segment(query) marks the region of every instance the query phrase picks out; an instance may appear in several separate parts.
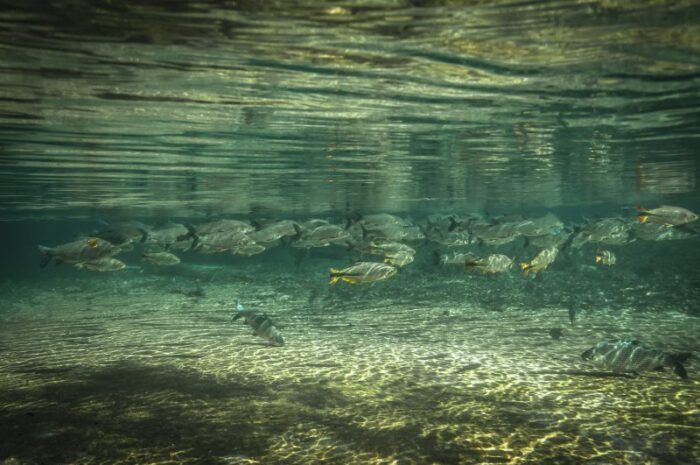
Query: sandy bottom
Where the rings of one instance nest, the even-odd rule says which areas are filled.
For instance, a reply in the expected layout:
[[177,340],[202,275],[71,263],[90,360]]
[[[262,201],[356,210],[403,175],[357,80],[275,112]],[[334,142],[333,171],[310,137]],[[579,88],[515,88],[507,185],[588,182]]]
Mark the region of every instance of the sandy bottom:
[[[367,287],[328,287],[321,271],[296,279],[292,274],[274,277],[256,267],[248,272],[213,269],[196,276],[138,273],[69,275],[38,284],[6,283],[0,287],[4,304],[0,314],[0,462],[4,464],[298,464],[321,463],[344,464],[472,463],[487,464],[700,464],[700,386],[697,360],[687,362],[691,381],[682,381],[671,373],[648,373],[632,378],[599,375],[580,361],[579,353],[597,342],[612,337],[632,337],[669,350],[700,352],[700,319],[669,307],[662,313],[620,306],[583,312],[572,328],[566,308],[556,304],[534,306],[517,293],[494,308],[469,298],[470,293],[503,288],[503,283],[478,277],[436,276],[413,282],[406,276]],[[240,298],[249,309],[272,314],[288,344],[271,348],[240,321],[230,322],[233,298]],[[561,340],[550,337],[551,328],[563,328]]]

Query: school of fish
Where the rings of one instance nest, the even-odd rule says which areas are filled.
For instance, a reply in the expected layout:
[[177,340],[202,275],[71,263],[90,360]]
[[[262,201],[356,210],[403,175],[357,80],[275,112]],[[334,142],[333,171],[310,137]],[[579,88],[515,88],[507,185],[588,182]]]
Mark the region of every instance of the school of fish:
[[[462,215],[431,215],[418,223],[387,213],[364,215],[336,222],[327,219],[285,220],[260,219],[256,220],[219,219],[194,225],[171,223],[152,226],[135,220],[106,224],[91,233],[54,247],[38,246],[41,254],[40,265],[68,263],[81,270],[108,272],[124,270],[128,266],[114,256],[141,247],[141,261],[150,266],[175,266],[181,263],[180,253],[256,255],[276,247],[285,246],[297,251],[297,265],[315,248],[334,246],[346,249],[351,262],[329,269],[329,284],[367,284],[392,278],[413,262],[419,245],[431,248],[435,266],[456,267],[486,275],[495,275],[509,272],[520,257],[519,268],[524,278],[536,276],[552,267],[561,252],[577,253],[589,244],[596,249],[590,252],[591,263],[610,268],[619,262],[611,247],[620,247],[635,241],[664,241],[696,238],[700,233],[699,216],[686,208],[663,205],[652,209],[638,207],[636,217],[624,216],[591,220],[567,226],[552,212],[537,218],[525,218],[520,215],[493,217],[478,214]],[[617,373],[633,373],[670,368],[681,378],[688,378],[682,364],[690,355],[668,353],[633,340],[603,341],[584,352],[581,358],[595,366]],[[233,321],[241,318],[254,330],[254,334],[277,346],[284,346],[284,338],[268,316],[246,310],[238,302]],[[493,248],[507,247],[510,253],[495,253]],[[576,315],[570,310],[572,326]]]

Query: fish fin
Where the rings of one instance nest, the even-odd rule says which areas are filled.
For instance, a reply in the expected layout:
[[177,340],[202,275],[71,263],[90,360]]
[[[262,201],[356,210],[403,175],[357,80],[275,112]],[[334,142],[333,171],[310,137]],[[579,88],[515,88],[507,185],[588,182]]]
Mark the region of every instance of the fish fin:
[[683,379],[688,379],[688,376],[686,371],[684,367],[681,362],[677,361],[676,361],[674,365],[673,373]]
[[41,268],[45,268],[49,262],[50,262],[53,257],[52,253],[52,249],[48,247],[40,245],[38,245],[38,250],[42,253],[42,257],[40,262],[40,266]]
[[459,224],[454,217],[455,216],[450,216],[449,218],[450,224],[448,228],[448,231],[451,232],[456,229],[459,225]]
[[637,221],[640,223],[644,223],[648,221],[649,217],[648,215],[643,215],[641,214],[637,216]]
[[465,268],[468,270],[470,270],[476,266],[477,266],[477,264],[474,260],[470,258],[466,258],[465,263]]
[[530,244],[530,241],[528,237],[526,236],[524,236],[524,241],[523,248],[528,248]]
[[364,225],[361,225],[362,236],[363,240],[367,238],[368,232]]
[[521,262],[519,266],[523,272],[528,271],[531,267],[532,269],[532,265],[531,265],[526,262]]

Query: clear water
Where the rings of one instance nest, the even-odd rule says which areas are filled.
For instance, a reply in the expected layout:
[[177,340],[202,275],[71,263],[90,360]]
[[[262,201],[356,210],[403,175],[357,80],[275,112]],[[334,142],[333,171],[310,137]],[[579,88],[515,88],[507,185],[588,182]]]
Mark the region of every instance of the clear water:
[[[580,352],[605,339],[632,338],[667,351],[698,353],[700,281],[697,223],[686,226],[684,240],[633,239],[618,245],[563,246],[551,267],[533,278],[520,276],[517,263],[531,260],[539,249],[521,237],[509,244],[450,246],[428,239],[407,242],[418,251],[414,261],[390,279],[366,285],[328,285],[328,270],[373,258],[339,244],[300,252],[288,241],[252,257],[177,251],[182,263],[170,268],[142,263],[143,243],[117,256],[128,268],[111,274],[77,270],[69,264],[39,268],[38,244],[56,246],[99,228],[99,221],[138,220],[153,226],[171,221],[197,225],[212,219],[328,219],[340,225],[363,214],[390,212],[426,229],[429,216],[480,214],[496,224],[554,213],[572,234],[602,218],[620,218],[632,228],[635,206],[678,205],[700,213],[698,143],[700,110],[700,8],[695,1],[657,2],[593,1],[574,2],[358,1],[184,2],[38,1],[0,2],[0,221],[4,246],[0,267],[0,464],[87,463],[513,463],[688,464],[700,462],[697,361],[690,357],[687,382],[665,370],[627,378],[596,370],[582,362]],[[457,251],[482,256],[499,252],[516,259],[513,270],[492,276],[436,263],[435,257]],[[240,321],[230,322],[236,298],[252,310],[272,316],[288,343],[272,348]],[[595,266],[597,247],[613,250],[618,260],[613,267]]]

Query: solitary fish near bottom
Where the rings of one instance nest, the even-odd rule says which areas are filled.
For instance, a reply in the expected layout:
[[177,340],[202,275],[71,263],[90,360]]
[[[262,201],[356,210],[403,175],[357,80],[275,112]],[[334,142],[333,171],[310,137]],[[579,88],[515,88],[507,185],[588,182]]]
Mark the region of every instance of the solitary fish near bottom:
[[271,319],[266,314],[259,314],[249,310],[245,310],[243,306],[237,301],[236,304],[236,311],[232,318],[232,322],[242,317],[243,317],[246,324],[253,328],[253,334],[266,339],[272,344],[281,346],[284,345],[284,340],[279,331],[274,325]]
[[611,340],[602,342],[582,353],[582,359],[590,362],[596,367],[610,370],[616,373],[651,371],[661,371],[665,368],[673,368],[674,373],[684,379],[688,378],[686,371],[682,364],[690,355],[690,353],[671,354],[660,350],[642,345],[638,340]]

